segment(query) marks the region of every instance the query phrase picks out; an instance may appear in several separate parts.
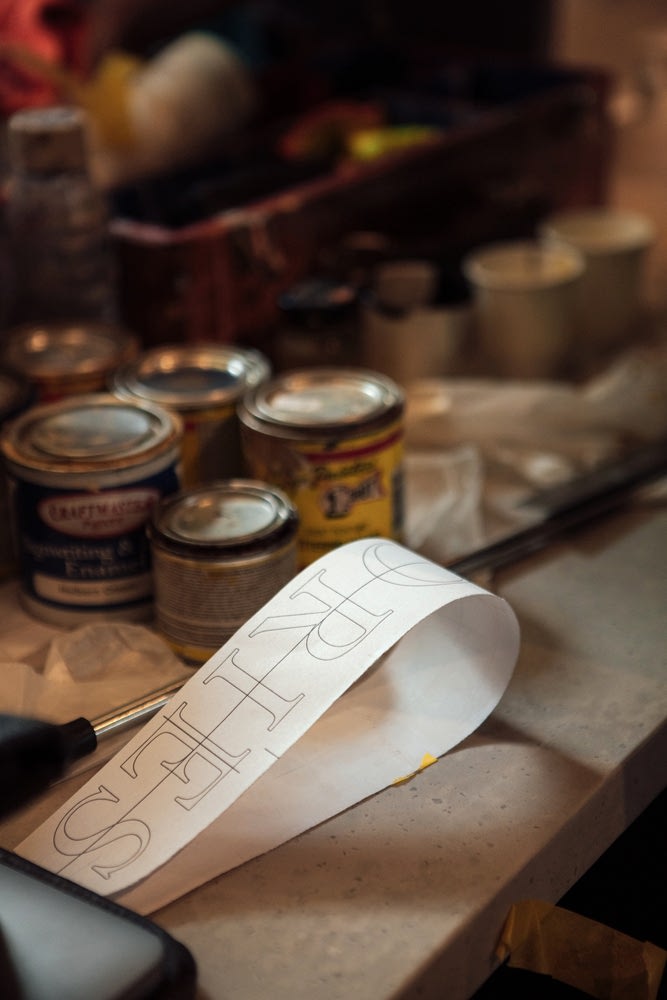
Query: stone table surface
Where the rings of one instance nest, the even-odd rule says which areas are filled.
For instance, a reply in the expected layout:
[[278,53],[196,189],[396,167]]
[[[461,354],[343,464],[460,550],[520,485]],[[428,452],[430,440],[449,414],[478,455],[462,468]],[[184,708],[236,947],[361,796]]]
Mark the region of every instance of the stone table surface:
[[392,787],[278,849],[218,879],[157,913],[157,921],[190,947],[200,964],[201,997],[345,998],[432,997],[468,998],[492,970],[494,947],[510,904],[526,896],[556,901],[667,783],[667,685],[665,627],[667,512],[657,511],[616,517],[505,573],[497,583],[520,617],[523,647],[514,677],[497,709],[475,734],[406,785]]
[[[241,1000],[303,998],[322,1000],[446,997],[453,1000],[467,999],[494,969],[494,948],[510,905],[524,897],[556,901],[667,784],[667,684],[665,631],[667,586],[667,510],[647,503],[608,518],[498,575],[492,587],[511,602],[522,627],[522,646],[515,673],[497,709],[473,735],[407,783],[391,787],[287,843],[210,882],[152,915],[156,921],[191,949],[199,967],[199,997]],[[69,781],[0,827],[0,845],[10,848],[73,791]]]

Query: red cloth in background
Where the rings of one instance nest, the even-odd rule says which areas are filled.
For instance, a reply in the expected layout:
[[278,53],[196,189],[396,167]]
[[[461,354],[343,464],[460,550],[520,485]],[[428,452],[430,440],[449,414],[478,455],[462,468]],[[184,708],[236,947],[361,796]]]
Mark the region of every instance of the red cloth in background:
[[63,67],[77,74],[84,70],[85,8],[75,0],[0,0],[0,115],[6,116],[24,107],[47,105],[57,99],[57,87],[37,71],[32,71],[11,55],[17,50],[26,52],[51,65]]

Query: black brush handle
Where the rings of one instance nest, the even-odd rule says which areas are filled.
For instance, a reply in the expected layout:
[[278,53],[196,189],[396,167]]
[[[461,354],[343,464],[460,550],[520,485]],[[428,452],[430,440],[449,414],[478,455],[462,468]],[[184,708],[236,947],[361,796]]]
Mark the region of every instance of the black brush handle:
[[0,714],[0,816],[6,815],[18,808],[45,789],[52,782],[61,776],[71,762],[93,752],[97,745],[97,736],[91,723],[82,717],[63,724],[55,724],[14,715]]

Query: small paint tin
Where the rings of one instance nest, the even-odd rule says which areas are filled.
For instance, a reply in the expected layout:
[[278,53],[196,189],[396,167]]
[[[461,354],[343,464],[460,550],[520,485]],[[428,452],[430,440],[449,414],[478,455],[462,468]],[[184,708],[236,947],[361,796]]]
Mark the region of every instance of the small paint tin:
[[111,391],[120,398],[154,402],[179,414],[184,424],[183,451],[183,484],[185,488],[193,488],[203,484],[240,475],[243,471],[236,406],[245,391],[268,377],[270,370],[268,361],[256,350],[212,344],[157,347],[116,370],[110,384]]
[[8,364],[25,375],[34,387],[37,402],[55,401],[68,396],[106,390],[109,377],[116,368],[138,354],[139,343],[137,338],[122,328],[104,324],[72,322],[73,323],[26,324],[12,329],[7,334],[2,355]]
[[148,530],[150,540],[154,580],[156,624],[163,636],[182,658],[191,663],[202,664],[284,585],[294,576],[297,570],[296,532],[297,512],[284,493],[261,482],[238,479],[209,484],[193,491],[185,491],[164,499],[153,510]]
[[33,407],[9,424],[1,443],[10,486],[10,504],[18,550],[22,603],[34,616],[58,625],[76,625],[96,617],[136,620],[149,616],[152,606],[152,581],[146,524],[152,507],[161,497],[180,489],[179,470],[181,429],[180,418],[159,407],[126,402],[100,392]]
[[[7,367],[0,366],[0,431],[13,419],[26,409],[33,402],[33,390],[28,380],[22,373]],[[0,579],[4,579],[16,572],[16,548],[11,528],[9,509],[9,487],[4,465],[0,470]]]
[[403,425],[404,397],[401,389],[391,380],[379,374],[361,369],[321,368],[294,371],[277,376],[247,393],[239,408],[243,452],[250,475],[281,487],[296,505],[300,522],[298,541],[300,565],[307,565],[337,546],[362,537],[377,536],[401,540],[403,528]]
[[357,289],[352,285],[327,276],[314,276],[296,284],[281,294],[278,299],[280,319],[273,338],[273,351],[276,367],[281,371],[305,367],[337,366],[344,367],[357,364],[359,360],[358,313],[359,302]]

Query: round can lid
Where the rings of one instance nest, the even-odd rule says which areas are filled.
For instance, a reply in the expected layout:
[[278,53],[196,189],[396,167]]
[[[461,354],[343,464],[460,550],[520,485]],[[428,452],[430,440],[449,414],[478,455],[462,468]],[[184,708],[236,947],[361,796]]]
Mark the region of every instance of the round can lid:
[[136,352],[137,339],[128,332],[119,328],[102,324],[57,323],[53,324],[31,324],[15,328],[9,332],[4,351],[4,356],[8,363],[32,378],[47,382],[51,379],[61,379],[65,376],[76,377],[110,370]]
[[70,397],[62,401],[33,407],[15,420],[3,442],[6,457],[33,468],[66,467],[69,472],[84,468],[116,468],[133,463],[175,439],[180,431],[180,420],[161,408],[121,401],[104,392]]
[[398,386],[386,377],[369,371],[328,368],[293,371],[259,386],[245,398],[244,405],[248,413],[260,421],[284,427],[318,429],[353,427],[385,416],[403,404],[403,395]]
[[237,548],[268,539],[296,519],[295,509],[284,493],[263,483],[249,480],[232,480],[173,495],[163,500],[153,513],[153,526],[163,539],[189,547],[206,548]]
[[157,348],[119,367],[113,378],[112,389],[115,394],[124,398],[135,398],[154,402],[176,409],[194,409],[236,401],[247,387],[256,385],[269,374],[269,364],[259,352],[214,345],[198,345],[193,346]]

